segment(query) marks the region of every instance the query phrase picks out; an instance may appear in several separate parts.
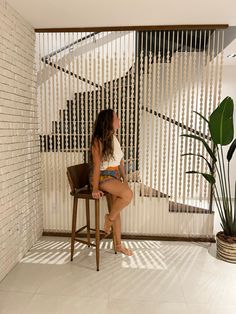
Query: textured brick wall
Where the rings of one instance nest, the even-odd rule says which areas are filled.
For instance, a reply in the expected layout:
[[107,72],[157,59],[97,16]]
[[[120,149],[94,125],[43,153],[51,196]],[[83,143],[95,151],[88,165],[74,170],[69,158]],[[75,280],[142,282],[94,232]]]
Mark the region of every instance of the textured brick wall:
[[33,28],[13,9],[7,4],[5,0],[0,0],[0,281],[21,258],[35,242],[42,232],[42,217],[41,184],[38,125],[38,117],[36,95],[35,54],[35,34]]

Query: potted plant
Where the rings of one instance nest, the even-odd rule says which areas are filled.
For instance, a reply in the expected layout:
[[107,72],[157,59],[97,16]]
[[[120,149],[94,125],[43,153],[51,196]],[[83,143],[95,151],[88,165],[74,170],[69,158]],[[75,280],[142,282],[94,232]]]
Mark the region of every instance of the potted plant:
[[[207,162],[209,173],[202,173],[194,170],[185,172],[191,174],[200,174],[208,181],[211,186],[212,196],[218,210],[221,222],[222,231],[217,233],[216,237],[217,249],[217,257],[221,259],[232,263],[236,263],[236,183],[235,181],[234,202],[231,195],[230,180],[230,162],[232,159],[236,146],[236,139],[233,140],[234,136],[233,114],[234,108],[234,104],[232,98],[226,97],[210,115],[209,120],[197,112],[195,112],[208,126],[210,133],[212,145],[208,145],[203,136],[199,136],[192,134],[182,134],[181,136],[192,138],[201,142],[204,146],[209,156],[208,160],[201,155],[187,152],[181,156],[194,155],[204,159]],[[223,149],[224,145],[230,145],[227,155],[225,160]],[[215,184],[217,179],[219,183],[219,187]],[[225,161],[227,162],[227,167],[225,167]]]

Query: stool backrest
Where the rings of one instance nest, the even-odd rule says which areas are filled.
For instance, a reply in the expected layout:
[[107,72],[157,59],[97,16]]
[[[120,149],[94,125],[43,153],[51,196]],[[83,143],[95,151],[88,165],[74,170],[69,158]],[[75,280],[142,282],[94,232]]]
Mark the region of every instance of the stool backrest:
[[88,163],[82,163],[84,164],[80,164],[68,167],[67,170],[67,174],[69,182],[71,189],[72,192],[75,192],[75,189],[80,189],[87,185],[89,185],[89,174],[90,168]]

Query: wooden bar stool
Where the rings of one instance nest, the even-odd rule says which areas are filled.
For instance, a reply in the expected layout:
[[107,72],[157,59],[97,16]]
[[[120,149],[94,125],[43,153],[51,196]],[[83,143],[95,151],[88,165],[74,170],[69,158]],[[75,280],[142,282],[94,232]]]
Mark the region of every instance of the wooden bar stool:
[[[92,191],[89,186],[89,163],[84,163],[82,164],[75,165],[67,168],[67,174],[71,190],[70,194],[74,197],[73,204],[72,224],[71,243],[71,261],[73,261],[74,251],[74,247],[75,241],[88,245],[88,247],[92,246],[96,246],[96,261],[97,271],[99,271],[99,246],[100,242],[106,235],[104,231],[100,230],[100,200],[92,198]],[[78,199],[84,199],[86,203],[86,225],[82,227],[76,231]],[[95,200],[95,229],[90,227],[90,213],[89,200]],[[87,241],[82,240],[78,238],[81,233],[85,228],[87,231]],[[108,193],[104,193],[107,199],[109,213],[111,209],[110,196]],[[117,253],[116,250],[115,235],[112,228],[113,244],[115,253]],[[91,230],[95,232],[95,244],[91,242]]]

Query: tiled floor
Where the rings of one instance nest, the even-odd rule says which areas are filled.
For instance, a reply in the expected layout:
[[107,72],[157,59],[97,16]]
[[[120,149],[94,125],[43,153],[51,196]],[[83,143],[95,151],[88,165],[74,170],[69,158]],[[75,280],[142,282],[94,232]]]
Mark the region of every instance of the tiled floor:
[[101,243],[101,265],[99,273],[95,269],[95,253],[93,249],[77,243],[76,256],[71,264],[69,257],[70,248],[69,239],[63,238],[42,237],[19,264],[10,272],[0,284],[0,313],[25,313],[32,314],[36,313],[45,314],[61,313],[102,314],[154,313],[163,314],[207,314],[236,313],[236,265],[225,263],[215,258],[215,244],[148,241],[125,241],[127,246],[134,250],[134,256],[128,257],[120,254],[114,255],[109,239]]

